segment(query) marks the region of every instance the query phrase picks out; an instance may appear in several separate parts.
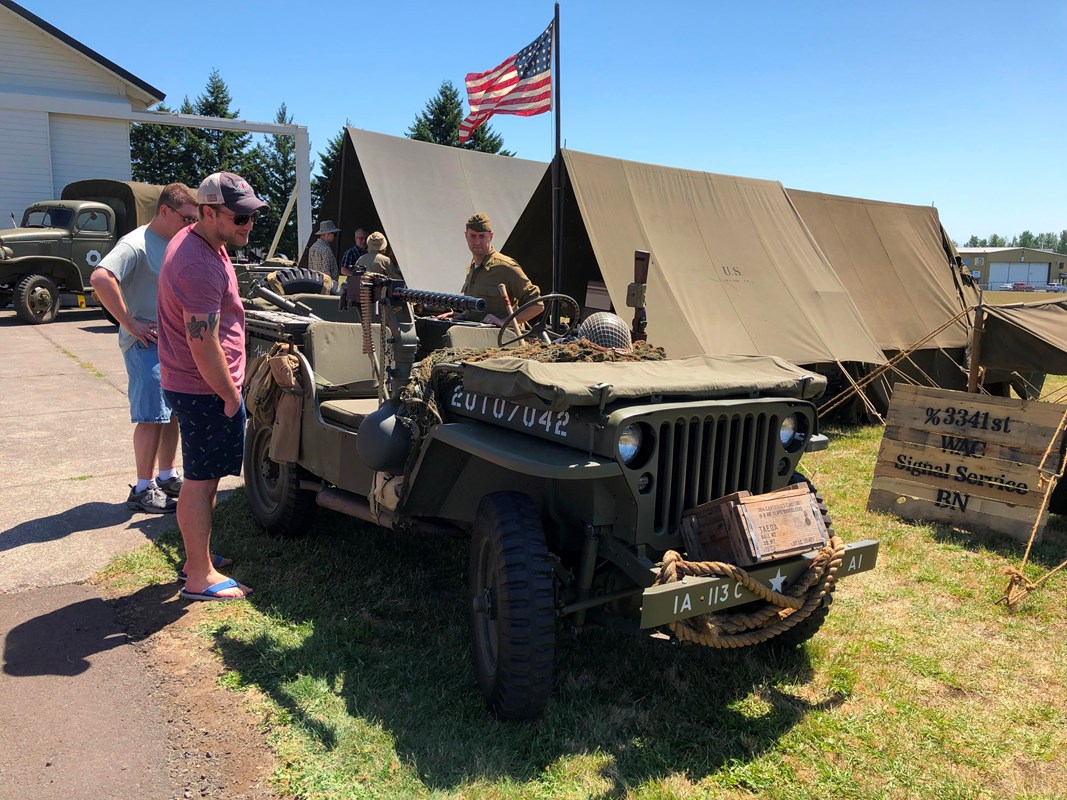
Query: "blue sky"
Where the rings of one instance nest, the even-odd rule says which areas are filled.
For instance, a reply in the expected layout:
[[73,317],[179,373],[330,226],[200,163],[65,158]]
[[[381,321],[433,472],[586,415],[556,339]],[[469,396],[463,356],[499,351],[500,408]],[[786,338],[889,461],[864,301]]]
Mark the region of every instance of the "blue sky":
[[[886,3],[561,0],[562,133],[566,147],[613,157],[779,181],[794,188],[936,207],[952,238],[1067,229],[1067,4],[1061,0],[951,2],[904,0]],[[66,0],[21,0],[26,8],[162,91],[172,107],[202,91],[211,68],[220,70],[244,119],[270,122],[282,101],[312,136],[312,159],[343,124],[401,136],[446,78],[461,88],[466,72],[487,70],[537,37],[553,16],[552,2],[445,3],[414,0],[304,4],[275,2],[210,4],[111,0],[105,7]],[[491,125],[520,157],[548,161],[553,147],[552,115],[492,118]]]

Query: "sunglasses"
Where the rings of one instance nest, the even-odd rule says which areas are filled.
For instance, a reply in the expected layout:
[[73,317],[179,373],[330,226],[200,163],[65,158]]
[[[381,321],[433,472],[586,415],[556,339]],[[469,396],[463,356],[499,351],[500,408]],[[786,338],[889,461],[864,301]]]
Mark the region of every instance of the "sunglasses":
[[183,221],[187,224],[194,224],[198,221],[196,216],[188,216],[181,213],[179,209],[172,206],[168,204],[164,204],[182,218]]
[[[248,214],[239,215],[230,213],[228,211],[224,214],[231,218],[233,222],[236,226],[242,226],[246,224],[250,221],[255,222],[259,216],[259,210]],[[223,211],[223,207],[217,207],[216,211]]]

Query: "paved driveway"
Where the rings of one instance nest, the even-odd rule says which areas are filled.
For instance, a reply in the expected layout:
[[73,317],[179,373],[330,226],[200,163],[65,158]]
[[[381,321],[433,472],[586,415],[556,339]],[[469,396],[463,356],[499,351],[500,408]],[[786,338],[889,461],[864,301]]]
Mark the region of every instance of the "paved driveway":
[[[128,552],[176,525],[174,517],[131,514],[124,505],[134,473],[124,367],[114,329],[97,310],[63,310],[54,324],[34,326],[20,324],[10,309],[0,311],[0,348],[4,373],[0,402],[0,652],[0,797],[66,798],[171,797],[183,794],[168,772],[168,718],[152,691],[152,684],[111,607],[82,582],[117,555]],[[224,489],[240,485],[239,478],[223,481]]]

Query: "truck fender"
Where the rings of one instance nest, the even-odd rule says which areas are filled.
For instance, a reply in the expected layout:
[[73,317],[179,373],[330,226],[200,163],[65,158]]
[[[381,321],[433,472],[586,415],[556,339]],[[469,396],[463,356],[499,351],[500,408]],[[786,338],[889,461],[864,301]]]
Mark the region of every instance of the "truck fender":
[[83,285],[81,273],[69,260],[50,256],[26,256],[0,261],[0,283],[5,283],[12,286],[24,276],[34,274],[46,275],[52,279],[62,291],[76,293],[92,292],[91,286]]

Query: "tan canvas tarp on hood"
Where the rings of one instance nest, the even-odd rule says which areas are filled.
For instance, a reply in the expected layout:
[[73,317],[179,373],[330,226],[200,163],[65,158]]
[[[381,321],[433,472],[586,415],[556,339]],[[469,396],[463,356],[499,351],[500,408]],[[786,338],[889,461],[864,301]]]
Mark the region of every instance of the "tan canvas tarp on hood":
[[811,399],[821,395],[826,385],[825,378],[775,357],[701,356],[671,361],[606,362],[541,362],[512,357],[499,357],[463,365],[463,386],[466,391],[551,410],[563,410],[570,407],[605,404],[624,399],[658,396],[665,397],[690,396],[709,398],[766,395]]
[[[780,183],[663,167],[563,150],[568,183],[564,227],[564,279],[561,289],[584,301],[585,281],[603,278],[616,311],[626,314],[626,288],[633,279],[634,250],[648,250],[652,260],[647,293],[648,333],[650,343],[664,347],[673,359],[695,354],[774,355],[802,365],[846,360],[879,364],[886,360],[841,282],[812,241]],[[550,182],[545,177],[502,251],[518,260],[545,292],[551,284],[551,252],[543,240],[549,235]]]
[[980,362],[982,366],[1007,370],[1033,370],[1055,375],[1067,375],[1067,299],[1027,304],[1015,304],[1008,306],[985,306],[985,318],[980,348]]
[[464,239],[464,222],[474,211],[486,211],[492,221],[496,247],[504,242],[545,171],[545,163],[482,153],[348,128],[343,139],[341,155],[319,213],[319,219],[332,219],[342,230],[337,242],[338,258],[353,244],[353,233],[357,227],[384,232],[409,287],[453,293],[461,289],[470,254]]
[[[977,291],[964,281],[945,245],[947,241],[936,208],[892,203],[788,189],[787,194],[853,300],[881,349],[900,352],[924,338],[977,301]],[[965,316],[926,344],[924,348],[963,348],[970,339],[970,322]]]

